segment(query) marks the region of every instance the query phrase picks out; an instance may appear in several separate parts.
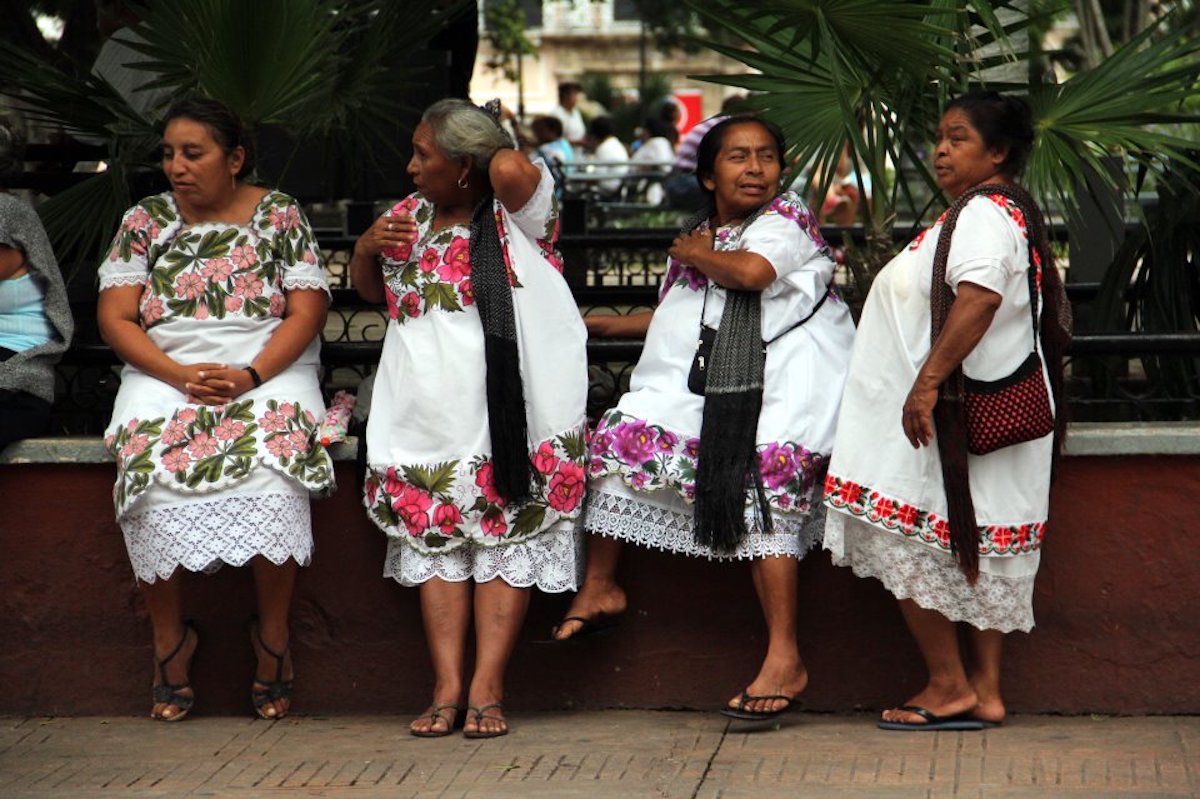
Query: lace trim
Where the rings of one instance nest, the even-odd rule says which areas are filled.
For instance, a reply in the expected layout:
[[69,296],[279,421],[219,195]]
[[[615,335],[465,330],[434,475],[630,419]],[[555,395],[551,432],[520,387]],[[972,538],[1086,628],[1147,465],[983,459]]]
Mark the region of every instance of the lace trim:
[[285,277],[282,282],[282,288],[286,290],[293,289],[306,289],[321,290],[329,294],[330,290],[327,282],[324,278],[316,277]]
[[802,515],[777,512],[773,513],[774,532],[770,534],[759,532],[756,520],[747,519],[749,532],[737,549],[731,554],[717,553],[696,543],[693,538],[693,518],[691,513],[659,506],[635,497],[622,496],[591,487],[589,494],[586,515],[586,528],[590,532],[669,552],[717,560],[748,560],[784,556],[800,559],[819,541],[824,523],[824,514],[819,505],[815,512]]
[[1036,573],[1023,577],[1008,577],[981,572],[975,586],[969,585],[951,556],[840,513],[835,513],[825,532],[825,548],[832,550],[834,565],[851,567],[855,576],[877,578],[897,599],[911,599],[924,608],[936,611],[955,622],[966,622],[981,630],[1019,631],[1028,632],[1034,627],[1032,599]]
[[135,286],[144,286],[149,280],[148,275],[142,271],[122,274],[120,273],[103,275],[99,281],[99,290],[116,287]]
[[180,565],[191,572],[213,573],[223,565],[241,566],[259,554],[278,566],[291,559],[304,566],[310,562],[313,546],[310,503],[306,497],[275,494],[234,496],[208,501],[154,509],[128,515],[120,521],[133,570],[139,580],[152,584],[158,578],[169,579]]
[[552,529],[524,542],[488,547],[464,545],[447,552],[428,554],[418,551],[402,539],[389,539],[383,574],[407,587],[415,587],[434,577],[451,582],[473,581],[479,584],[497,578],[516,588],[537,587],[541,592],[556,593],[576,590],[579,580],[578,572],[580,537],[570,522],[560,529]]

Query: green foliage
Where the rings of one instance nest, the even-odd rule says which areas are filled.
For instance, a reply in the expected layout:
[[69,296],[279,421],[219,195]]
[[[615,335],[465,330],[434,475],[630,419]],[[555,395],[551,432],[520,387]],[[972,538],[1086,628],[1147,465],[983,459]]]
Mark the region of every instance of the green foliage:
[[[1172,33],[1169,17],[1127,44],[1093,72],[1080,73],[1059,86],[1010,78],[1013,73],[1027,76],[1042,56],[1035,37],[1059,3],[1033,3],[1030,13],[1011,14],[1013,3],[983,0],[769,0],[750,6],[737,0],[683,0],[712,29],[724,29],[745,43],[748,49],[707,41],[705,45],[754,69],[753,75],[698,76],[702,79],[754,91],[752,102],[786,131],[794,160],[825,179],[815,192],[823,197],[845,145],[873,181],[872,201],[860,207],[868,238],[867,250],[851,254],[861,292],[893,252],[892,231],[899,209],[921,221],[942,199],[921,150],[930,143],[945,100],[975,85],[1029,94],[1039,134],[1025,182],[1043,197],[1060,199],[1070,215],[1078,211],[1074,198],[1086,170],[1094,167],[1106,153],[1117,152],[1157,173],[1169,160],[1179,158],[1186,139],[1164,127],[1198,118],[1179,104],[1195,90],[1200,37]],[[1032,29],[1035,47],[1019,46]],[[900,179],[889,181],[890,166],[901,169]],[[997,67],[1005,67],[1008,82],[995,76]],[[1101,181],[1117,180],[1101,169]]]
[[520,6],[518,0],[488,0],[484,9],[486,34],[494,52],[493,58],[488,65],[493,69],[499,70],[509,81],[517,81],[519,77],[519,58],[528,55],[537,55],[537,49],[531,40],[525,35],[526,23],[524,10]]
[[[398,147],[404,121],[417,111],[406,100],[419,93],[425,68],[418,59],[431,35],[474,5],[464,0],[273,0],[173,0],[135,4],[141,19],[133,28],[137,36],[123,41],[143,58],[128,66],[147,72],[147,88],[167,89],[171,98],[196,93],[224,100],[253,128],[272,125],[286,132],[296,148],[314,145],[341,156],[340,163],[355,175],[376,161],[373,153]],[[32,121],[106,143],[108,169],[45,202],[39,211],[61,262],[97,261],[123,212],[132,202],[130,183],[135,173],[156,168],[159,117],[139,114],[109,83],[82,63],[63,67],[14,46],[0,62],[0,92],[19,101]]]

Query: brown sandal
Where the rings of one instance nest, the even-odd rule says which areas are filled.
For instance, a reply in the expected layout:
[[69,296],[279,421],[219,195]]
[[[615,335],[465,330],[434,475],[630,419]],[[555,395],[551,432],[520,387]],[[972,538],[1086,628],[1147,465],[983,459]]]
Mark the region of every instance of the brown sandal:
[[[476,725],[476,731],[463,731],[464,738],[475,739],[483,739],[503,736],[508,734],[508,727],[507,720],[501,715],[487,713],[487,711],[494,708],[503,711],[502,703],[492,703],[481,707],[467,706],[468,717],[472,719]],[[479,729],[485,718],[504,722],[505,728],[499,731],[486,732]]]

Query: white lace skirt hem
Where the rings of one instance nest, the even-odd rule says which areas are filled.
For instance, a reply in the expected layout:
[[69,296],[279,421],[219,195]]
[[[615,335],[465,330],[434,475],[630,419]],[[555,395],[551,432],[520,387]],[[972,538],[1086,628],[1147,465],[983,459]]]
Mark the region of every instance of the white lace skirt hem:
[[748,533],[733,553],[720,553],[694,542],[692,506],[670,490],[639,492],[624,485],[618,477],[607,477],[589,487],[585,526],[588,532],[674,553],[717,560],[751,560],[769,557],[793,557],[799,560],[820,541],[825,509],[820,505],[808,513],[784,513],[773,509],[774,532],[768,534],[761,531],[758,520],[747,513]]
[[536,587],[544,593],[557,593],[576,590],[579,582],[579,551],[580,539],[574,519],[553,526],[532,538],[516,543],[491,546],[480,546],[469,543],[444,553],[427,554],[419,551],[401,539],[389,538],[383,574],[407,587],[415,587],[435,577],[450,582],[473,581],[480,584],[497,578],[516,588]]
[[830,510],[824,536],[824,547],[830,551],[834,565],[850,567],[856,576],[877,578],[889,592],[899,599],[911,599],[923,608],[936,611],[955,622],[966,622],[981,630],[997,630],[1005,633],[1017,630],[1028,632],[1034,627],[1032,600],[1039,553],[1011,558],[981,558],[981,572],[975,585],[971,586],[951,556],[898,534],[880,529],[839,511]]
[[213,573],[223,565],[242,566],[255,556],[262,556],[278,566],[291,559],[303,566],[311,562],[313,546],[310,499],[307,490],[293,481],[268,469],[255,471],[233,494],[186,496],[159,485],[150,485],[137,510],[119,519],[133,571],[139,580],[151,583],[159,579],[169,579],[179,566],[194,572]]

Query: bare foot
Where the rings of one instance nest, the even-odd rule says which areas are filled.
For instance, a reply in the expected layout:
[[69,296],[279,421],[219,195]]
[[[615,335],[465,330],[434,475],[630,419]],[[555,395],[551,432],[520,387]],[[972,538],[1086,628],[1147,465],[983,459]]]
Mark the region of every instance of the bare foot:
[[[905,702],[904,705],[923,707],[931,713],[940,717],[954,716],[973,710],[979,703],[979,699],[969,684],[964,682],[960,685],[944,686],[927,685],[925,689]],[[885,721],[918,724],[927,723],[926,719],[917,714],[896,708],[883,711],[881,718]]]
[[972,716],[983,721],[999,723],[1006,718],[1006,708],[999,692],[998,687],[988,684],[983,680],[971,678],[971,684],[978,698],[978,703],[972,712]]
[[[764,662],[758,675],[752,683],[746,687],[744,693],[755,697],[789,697],[794,699],[805,690],[808,682],[808,675],[802,660],[775,662],[768,660]],[[746,702],[742,705],[743,695],[739,694],[729,700],[728,705],[731,709],[741,709],[756,713],[769,713],[779,711],[787,707],[788,701],[782,698],[760,699]]]
[[465,736],[491,737],[507,734],[508,730],[507,721],[501,705],[498,700],[469,701],[467,715],[463,730]]
[[[198,646],[198,637],[192,625],[184,625],[181,637],[161,651],[156,643],[154,656],[156,665],[153,688],[165,684],[187,686],[171,691],[178,697],[191,699],[194,695],[189,683],[188,674],[192,658]],[[188,710],[173,702],[155,702],[152,708],[151,717],[157,720],[170,721],[186,713]],[[172,651],[177,645],[178,649],[172,656]]]
[[619,616],[624,613],[627,607],[627,599],[624,591],[616,582],[605,582],[591,581],[585,583],[575,597],[562,622],[553,629],[552,634],[554,640],[565,641],[579,633],[586,625],[578,619],[585,619],[591,622]]
[[[261,717],[271,720],[280,719],[287,715],[290,708],[290,684],[294,677],[291,653],[287,640],[274,641],[264,634],[260,640],[260,631],[256,626],[252,633],[252,642],[257,660],[257,664],[252,692],[270,692],[272,683],[276,683],[276,692],[287,691],[286,695],[270,698],[256,709]],[[278,654],[282,654],[282,672],[279,667],[280,661]],[[287,684],[286,689],[277,680]]]

